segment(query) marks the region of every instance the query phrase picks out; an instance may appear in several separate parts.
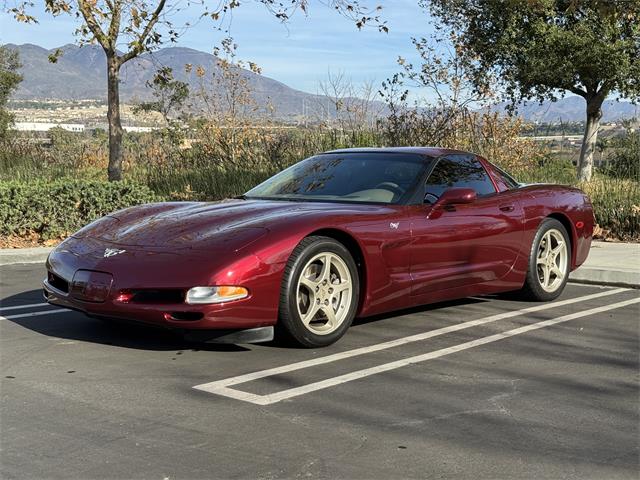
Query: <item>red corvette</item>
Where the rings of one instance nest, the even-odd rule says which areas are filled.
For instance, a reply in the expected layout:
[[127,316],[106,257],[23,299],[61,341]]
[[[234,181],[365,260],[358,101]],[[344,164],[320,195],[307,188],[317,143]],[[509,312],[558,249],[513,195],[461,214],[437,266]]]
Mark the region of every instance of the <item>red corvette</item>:
[[179,330],[194,340],[246,343],[272,340],[275,328],[307,348],[328,345],[340,339],[356,316],[364,317],[418,305],[475,295],[518,290],[526,299],[552,300],[562,292],[571,271],[583,263],[589,252],[594,218],[588,197],[578,189],[555,185],[523,185],[482,158],[465,152],[433,148],[343,149],[321,154],[295,164],[236,199],[212,203],[176,202],[141,205],[110,214],[88,225],[60,244],[48,257],[44,293],[50,303],[84,312],[90,316],[138,321]]

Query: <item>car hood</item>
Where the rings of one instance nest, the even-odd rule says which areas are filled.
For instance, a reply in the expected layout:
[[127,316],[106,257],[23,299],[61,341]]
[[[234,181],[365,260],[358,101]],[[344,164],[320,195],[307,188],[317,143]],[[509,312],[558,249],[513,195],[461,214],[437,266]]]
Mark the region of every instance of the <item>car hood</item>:
[[73,235],[77,238],[87,237],[118,245],[152,248],[216,248],[236,251],[245,247],[267,234],[269,230],[267,226],[282,217],[301,214],[305,209],[302,203],[241,200],[227,200],[213,203],[195,202],[172,202],[142,205],[119,211],[102,218]]

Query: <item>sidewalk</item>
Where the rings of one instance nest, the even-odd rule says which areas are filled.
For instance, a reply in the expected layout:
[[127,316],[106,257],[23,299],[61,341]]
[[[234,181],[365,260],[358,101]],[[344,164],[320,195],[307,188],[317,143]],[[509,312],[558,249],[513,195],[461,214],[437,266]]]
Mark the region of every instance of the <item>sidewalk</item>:
[[38,247],[35,248],[0,249],[0,266],[22,263],[44,263],[49,253],[54,247]]
[[[587,261],[579,268],[570,274],[570,281],[574,282],[640,288],[640,243],[614,243],[594,241]],[[0,249],[0,266],[18,263],[44,263],[48,254],[52,249],[47,247],[40,248],[16,249]]]
[[640,243],[614,243],[593,241],[590,253],[585,263],[570,275],[570,281],[575,282],[640,288]]

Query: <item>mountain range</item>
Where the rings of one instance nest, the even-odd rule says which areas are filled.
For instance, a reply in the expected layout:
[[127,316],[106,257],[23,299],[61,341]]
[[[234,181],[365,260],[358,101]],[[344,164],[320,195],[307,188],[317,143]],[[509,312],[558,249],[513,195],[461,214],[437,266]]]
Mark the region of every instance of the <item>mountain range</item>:
[[[13,45],[8,43],[6,47],[18,50],[22,67],[23,80],[12,98],[18,100],[39,100],[46,99],[67,100],[106,99],[106,62],[104,53],[100,47],[91,45],[79,46],[70,44],[59,48],[63,53],[54,64],[48,59],[57,49],[48,50],[34,44]],[[192,92],[202,87],[215,89],[215,83],[211,82],[211,76],[221,74],[217,58],[210,54],[188,48],[170,47],[158,50],[152,54],[145,54],[124,64],[121,70],[120,93],[122,102],[128,102],[151,99],[151,92],[147,85],[160,67],[171,67],[175,78],[188,83]],[[296,90],[278,81],[245,69],[234,67],[240,82],[245,82],[257,106],[271,105],[274,115],[280,118],[288,118],[317,110],[326,107],[326,97]],[[195,73],[198,67],[202,67],[206,73],[202,78]],[[190,73],[184,69],[187,64],[192,66]]]
[[[50,62],[48,57],[58,49],[49,50],[33,44],[13,45],[8,43],[7,47],[18,50],[22,64],[23,79],[13,98],[17,100],[57,99],[62,100],[80,100],[91,99],[104,100],[106,96],[106,63],[104,53],[100,47],[88,45],[82,47],[70,44],[59,48],[63,53],[55,63]],[[175,78],[189,83],[192,91],[198,89],[202,80],[194,72],[199,65],[208,73],[202,79],[207,79],[211,73],[219,73],[216,57],[211,54],[184,47],[167,47],[150,54],[145,54],[125,64],[121,72],[121,99],[126,102],[150,99],[150,89],[146,86],[159,68],[164,66],[172,68]],[[247,85],[256,104],[261,106],[272,105],[271,115],[279,119],[290,119],[296,117],[316,115],[326,111],[326,107],[329,103],[327,98],[294,89],[281,82],[245,69],[236,68],[238,75]],[[527,121],[551,122],[562,121],[566,122],[583,121],[585,114],[585,103],[581,97],[569,96],[555,102],[531,103],[521,106],[517,112]],[[630,103],[607,100],[604,106],[604,122],[640,116],[640,108]],[[185,72],[185,64],[193,66],[190,73]],[[498,104],[493,109],[504,110],[505,104]]]
[[[586,114],[586,101],[581,97],[572,95],[560,99],[554,102],[550,101],[546,101],[541,104],[537,102],[529,102],[519,105],[517,112],[521,117],[530,122],[548,123],[561,122],[580,122],[584,121]],[[602,108],[603,112],[602,122],[612,122],[624,119],[635,118],[640,118],[640,105],[635,105],[627,101],[605,100]],[[506,111],[507,103],[500,103],[492,108],[491,110]]]

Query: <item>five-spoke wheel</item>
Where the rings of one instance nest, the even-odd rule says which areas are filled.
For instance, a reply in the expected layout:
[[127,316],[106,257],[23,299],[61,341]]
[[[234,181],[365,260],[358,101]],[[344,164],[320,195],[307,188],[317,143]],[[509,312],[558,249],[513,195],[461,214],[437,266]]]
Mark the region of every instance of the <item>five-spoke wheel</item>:
[[346,247],[332,238],[316,236],[305,238],[295,249],[286,267],[281,296],[279,325],[291,337],[300,344],[307,347],[317,347],[331,344],[341,337],[349,327],[355,315],[359,296],[359,278],[355,262]]
[[350,272],[344,260],[339,256],[330,252],[322,252],[309,260],[303,269],[298,281],[297,293],[298,301],[298,312],[303,323],[308,329],[317,334],[324,335],[335,331],[346,318],[351,302],[353,284]]
[[534,239],[529,260],[529,266],[522,292],[527,299],[543,301],[553,300],[561,294],[568,279],[571,260],[571,246],[568,234],[561,222],[552,218],[547,218],[542,222]]
[[540,285],[546,292],[554,292],[563,282],[565,278],[567,269],[568,255],[567,244],[563,235],[558,229],[550,228],[543,236],[538,248],[537,263],[537,272]]

